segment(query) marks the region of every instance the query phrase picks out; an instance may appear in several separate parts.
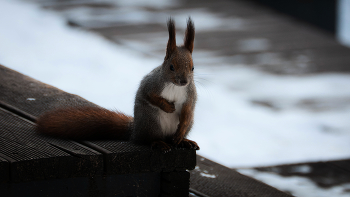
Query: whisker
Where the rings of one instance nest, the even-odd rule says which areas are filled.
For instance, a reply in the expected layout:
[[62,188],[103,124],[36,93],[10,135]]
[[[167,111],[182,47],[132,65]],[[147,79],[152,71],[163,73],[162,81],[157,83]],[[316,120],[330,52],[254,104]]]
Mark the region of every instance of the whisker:
[[205,84],[204,84],[201,82],[197,80],[194,80],[199,90],[204,90],[204,92],[208,95],[209,95],[210,98],[213,98],[213,94],[211,92],[208,88],[206,88]]
[[209,79],[208,78],[195,76],[195,79],[199,80],[204,81],[207,83],[213,84],[217,84],[215,82]]

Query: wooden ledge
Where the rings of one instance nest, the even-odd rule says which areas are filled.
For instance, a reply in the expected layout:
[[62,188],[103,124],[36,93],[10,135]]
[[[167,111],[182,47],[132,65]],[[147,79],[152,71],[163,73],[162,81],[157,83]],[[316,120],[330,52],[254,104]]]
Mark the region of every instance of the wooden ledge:
[[[57,184],[57,191],[67,186],[65,182],[79,179],[86,183],[78,187],[90,188],[86,191],[101,191],[101,194],[111,192],[123,192],[127,195],[137,195],[137,191],[148,194],[165,194],[181,196],[189,190],[189,174],[186,170],[194,169],[196,164],[196,150],[175,149],[165,154],[158,150],[152,150],[147,146],[136,145],[130,142],[120,141],[76,141],[59,139],[40,135],[35,132],[35,120],[40,114],[61,106],[96,106],[96,105],[78,96],[64,92],[52,86],[40,82],[15,71],[0,65],[0,152],[0,188],[12,195],[24,194],[20,188],[34,188],[30,191],[40,187],[44,188],[47,183]],[[178,187],[172,183],[178,180],[186,184]],[[116,182],[125,186],[113,187]],[[148,182],[154,185],[151,190]],[[28,187],[33,184],[38,187]],[[45,184],[40,181],[45,179]]]

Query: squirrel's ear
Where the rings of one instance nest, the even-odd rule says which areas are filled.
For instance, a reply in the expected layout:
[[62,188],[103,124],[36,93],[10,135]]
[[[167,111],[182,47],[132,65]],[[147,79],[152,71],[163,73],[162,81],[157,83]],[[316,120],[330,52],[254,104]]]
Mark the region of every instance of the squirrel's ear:
[[176,50],[176,39],[175,24],[172,18],[170,18],[167,23],[169,35],[169,39],[167,44],[166,55],[165,60],[169,58],[170,58],[171,54]]
[[187,27],[184,40],[184,44],[185,48],[187,48],[190,52],[191,54],[192,52],[194,47],[194,43],[195,31],[194,25],[190,17],[189,18],[187,22]]

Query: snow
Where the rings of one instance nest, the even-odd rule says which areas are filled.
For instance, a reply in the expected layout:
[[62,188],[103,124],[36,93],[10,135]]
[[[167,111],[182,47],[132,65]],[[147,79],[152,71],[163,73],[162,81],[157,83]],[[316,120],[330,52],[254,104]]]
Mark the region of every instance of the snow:
[[[154,24],[164,25],[166,21],[171,16],[175,21],[177,30],[185,30],[188,25],[184,22],[180,23],[179,21],[186,21],[190,12],[192,18],[196,18],[196,31],[209,31],[213,29],[228,30],[239,30],[243,28],[244,24],[242,20],[238,17],[229,17],[229,18],[216,14],[208,12],[207,9],[201,8],[186,10],[168,10],[160,9],[171,7],[177,4],[177,1],[161,1],[167,3],[163,4],[157,2],[159,1],[144,1],[141,4],[136,1],[119,0],[110,2],[118,6],[122,6],[122,9],[106,9],[100,8],[100,9],[85,7],[64,10],[63,13],[66,17],[82,26],[87,25],[90,27],[98,28],[107,27],[112,24],[115,26],[129,24],[149,24],[150,20]],[[152,9],[159,9],[159,11],[155,12],[151,10],[144,9],[144,7],[152,7]]]
[[[196,166],[194,170],[195,171],[197,171],[201,173],[199,174],[203,177],[209,178],[213,178],[213,179],[217,177],[215,174],[211,174],[206,170],[201,171],[203,170],[198,166]],[[202,159],[203,161],[203,158]]]
[[338,6],[337,7],[338,12],[337,19],[337,36],[339,41],[346,46],[350,47],[350,0],[338,0],[337,3]]
[[329,188],[321,188],[316,185],[311,181],[309,179],[295,176],[289,177],[283,177],[277,174],[268,172],[260,172],[256,170],[248,169],[240,169],[239,172],[248,176],[256,178],[256,179],[273,186],[279,190],[291,192],[294,196],[307,197],[348,197],[349,195],[350,184],[344,184],[336,186]]
[[216,178],[216,175],[204,173],[203,172],[199,174],[201,175],[201,176],[209,178]]
[[[289,163],[349,158],[350,154],[350,101],[350,74],[324,74],[301,76],[282,76],[269,74],[243,65],[233,65],[222,62],[220,58],[207,51],[201,51],[194,49],[195,72],[198,90],[198,103],[196,109],[194,127],[189,137],[198,143],[202,150],[197,153],[229,167],[251,167]],[[162,63],[162,58],[145,57],[139,52],[114,44],[100,36],[92,33],[68,27],[64,18],[52,12],[40,10],[36,5],[16,1],[0,0],[0,64],[1,64],[68,92],[79,95],[101,106],[132,114],[134,98],[139,83],[143,76]],[[247,51],[259,49],[250,48],[251,42],[259,42],[262,48],[269,46],[264,40],[254,40],[242,43],[242,47],[248,47]],[[214,26],[216,19],[203,26],[199,22],[198,26],[205,30]],[[186,16],[181,13],[175,16],[184,16],[178,23],[184,25]],[[195,24],[202,19],[192,15]],[[197,16],[205,16],[205,12],[199,10]],[[272,107],[261,105],[261,103],[269,103]],[[167,40],[163,40],[165,48]],[[306,105],[310,101],[312,105]]]

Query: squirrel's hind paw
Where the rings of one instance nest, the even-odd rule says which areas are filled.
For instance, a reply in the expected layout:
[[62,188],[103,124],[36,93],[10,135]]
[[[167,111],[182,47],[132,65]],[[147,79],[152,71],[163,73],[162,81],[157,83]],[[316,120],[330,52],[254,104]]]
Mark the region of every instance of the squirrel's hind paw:
[[191,140],[187,139],[184,138],[179,144],[178,147],[186,148],[191,149],[199,150],[200,148],[196,142]]

